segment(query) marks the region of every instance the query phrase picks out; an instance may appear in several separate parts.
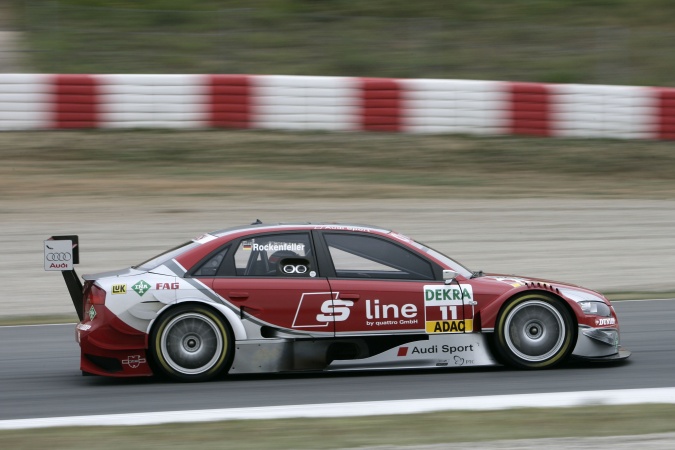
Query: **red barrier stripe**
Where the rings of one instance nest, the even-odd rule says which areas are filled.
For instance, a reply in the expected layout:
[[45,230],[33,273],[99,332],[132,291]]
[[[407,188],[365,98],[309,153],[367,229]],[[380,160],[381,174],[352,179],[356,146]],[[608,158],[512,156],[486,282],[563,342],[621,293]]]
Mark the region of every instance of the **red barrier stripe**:
[[508,116],[510,133],[520,135],[549,136],[552,134],[551,125],[551,98],[548,85],[537,83],[510,83],[509,90],[509,107]]
[[402,117],[402,96],[400,84],[397,80],[391,79],[371,79],[365,78],[361,80],[361,129],[368,131],[378,131],[397,132],[401,131]]
[[250,81],[250,77],[246,75],[211,75],[209,82],[210,91],[209,114],[209,123],[211,127],[228,128],[251,128],[251,97],[252,87]]
[[54,120],[53,127],[61,129],[96,128],[100,125],[99,110],[99,90],[98,81],[93,75],[56,75],[53,82],[54,108]]
[[675,89],[671,88],[657,88],[658,107],[657,130],[657,138],[664,140],[675,140]]

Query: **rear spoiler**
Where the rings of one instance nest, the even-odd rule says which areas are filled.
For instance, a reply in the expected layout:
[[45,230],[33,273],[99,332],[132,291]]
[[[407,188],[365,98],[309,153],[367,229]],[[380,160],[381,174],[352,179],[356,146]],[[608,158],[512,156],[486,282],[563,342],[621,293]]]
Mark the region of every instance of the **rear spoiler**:
[[83,285],[74,269],[74,265],[79,263],[79,239],[77,235],[66,235],[62,236],[53,236],[44,241],[44,269],[47,271],[61,271],[79,319],[83,320]]

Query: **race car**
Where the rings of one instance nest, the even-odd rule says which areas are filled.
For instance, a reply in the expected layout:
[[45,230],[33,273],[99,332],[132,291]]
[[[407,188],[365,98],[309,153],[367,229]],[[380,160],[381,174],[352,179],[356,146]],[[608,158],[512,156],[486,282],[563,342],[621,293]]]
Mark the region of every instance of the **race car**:
[[83,285],[72,267],[79,259],[78,236],[55,236],[45,242],[45,270],[61,270],[81,321],[76,326],[76,339],[81,348],[82,373],[120,377],[160,375],[178,381],[204,381],[228,374],[485,366],[501,364],[521,369],[545,369],[557,366],[573,357],[596,361],[615,361],[627,358],[631,353],[620,346],[619,325],[615,309],[602,294],[574,285],[513,276],[473,272],[456,261],[404,235],[378,227],[346,224],[268,224],[257,223],[204,234],[135,266],[111,272],[83,276]]

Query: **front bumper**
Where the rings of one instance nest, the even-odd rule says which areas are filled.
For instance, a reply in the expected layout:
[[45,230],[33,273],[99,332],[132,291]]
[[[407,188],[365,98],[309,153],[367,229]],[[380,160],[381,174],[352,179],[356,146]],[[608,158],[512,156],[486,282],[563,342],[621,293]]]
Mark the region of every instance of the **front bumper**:
[[627,359],[632,353],[619,345],[619,330],[614,328],[596,328],[585,326],[579,326],[577,342],[572,354],[575,357],[593,361],[614,361]]

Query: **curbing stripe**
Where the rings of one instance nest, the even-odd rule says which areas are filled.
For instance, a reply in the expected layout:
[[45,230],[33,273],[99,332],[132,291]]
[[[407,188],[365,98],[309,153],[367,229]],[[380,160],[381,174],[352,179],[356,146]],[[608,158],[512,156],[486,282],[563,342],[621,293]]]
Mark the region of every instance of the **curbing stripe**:
[[201,410],[136,413],[6,420],[0,421],[0,430],[80,426],[123,426],[239,420],[346,417],[426,413],[438,411],[463,410],[479,411],[518,408],[542,408],[599,405],[666,404],[675,404],[675,388],[663,388],[550,393],[425,399],[343,403],[275,406]]

